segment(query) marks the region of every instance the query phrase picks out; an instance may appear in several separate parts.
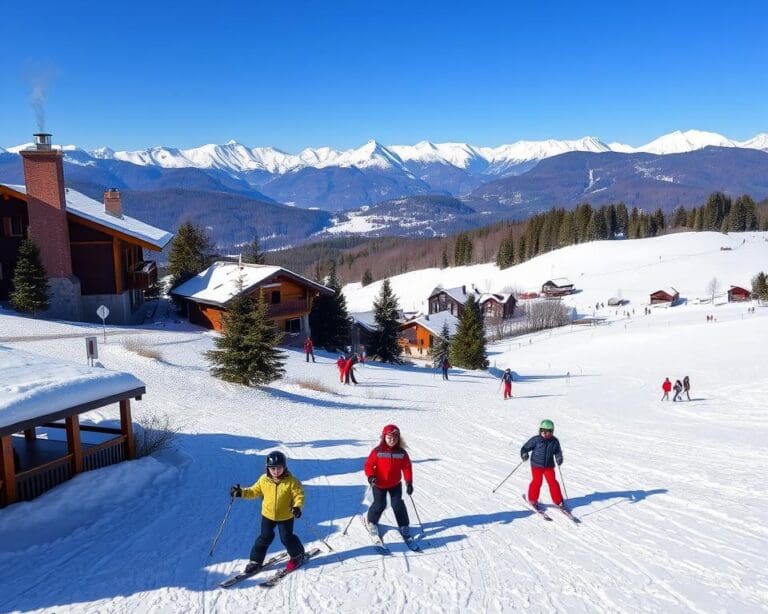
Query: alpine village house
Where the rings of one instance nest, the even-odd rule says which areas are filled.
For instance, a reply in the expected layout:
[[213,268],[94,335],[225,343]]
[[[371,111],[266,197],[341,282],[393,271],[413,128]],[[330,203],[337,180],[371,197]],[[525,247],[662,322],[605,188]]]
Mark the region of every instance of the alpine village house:
[[33,148],[20,151],[23,166],[25,185],[0,185],[0,300],[8,300],[12,287],[12,278],[21,241],[28,237],[37,244],[48,278],[51,295],[50,309],[46,313],[48,317],[77,321],[99,321],[95,311],[102,304],[110,309],[109,322],[117,324],[134,323],[143,320],[144,292],[158,281],[155,261],[144,259],[144,250],[159,252],[172,238],[173,234],[124,215],[119,191],[111,189],[105,192],[103,204],[64,186],[63,153],[51,146],[51,134],[37,133]]

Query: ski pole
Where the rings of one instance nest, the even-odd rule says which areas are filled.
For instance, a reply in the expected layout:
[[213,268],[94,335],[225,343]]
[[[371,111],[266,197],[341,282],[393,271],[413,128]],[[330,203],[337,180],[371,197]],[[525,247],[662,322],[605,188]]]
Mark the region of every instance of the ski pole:
[[[349,528],[350,527],[353,520],[357,514],[356,513],[351,516],[351,517],[343,532],[342,531],[342,535],[346,535]],[[369,489],[371,489],[370,483],[364,495],[364,500],[367,495]]]
[[307,526],[309,526],[310,530],[313,534],[314,538],[322,542],[329,550],[330,551],[334,551],[334,549],[330,546],[326,540],[319,536],[319,535],[315,529],[313,528],[311,523],[307,523]]
[[562,474],[562,471],[560,465],[558,465],[558,472],[560,473],[560,477],[563,487],[563,492],[565,496],[565,500],[569,499],[564,481]]
[[412,495],[408,495],[410,499],[415,513],[420,526],[421,533],[422,535],[426,535],[423,525],[423,524],[419,515],[417,507],[413,498]]
[[495,493],[506,481],[525,461],[521,461],[502,481],[496,488],[494,488],[492,492]]
[[229,506],[228,506],[223,520],[213,541],[210,551],[209,556],[213,556],[214,550],[221,535],[231,510],[235,497],[233,496],[230,501]]

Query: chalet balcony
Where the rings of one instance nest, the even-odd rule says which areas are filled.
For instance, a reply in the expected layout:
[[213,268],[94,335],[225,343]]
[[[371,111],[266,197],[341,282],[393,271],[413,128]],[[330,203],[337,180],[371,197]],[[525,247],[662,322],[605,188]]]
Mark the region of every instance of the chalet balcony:
[[137,289],[146,290],[157,283],[158,275],[156,261],[139,261],[134,268],[128,275],[127,284],[127,289]]
[[274,318],[283,317],[293,315],[301,315],[307,312],[307,299],[298,299],[296,300],[290,300],[268,305],[267,313],[267,317]]

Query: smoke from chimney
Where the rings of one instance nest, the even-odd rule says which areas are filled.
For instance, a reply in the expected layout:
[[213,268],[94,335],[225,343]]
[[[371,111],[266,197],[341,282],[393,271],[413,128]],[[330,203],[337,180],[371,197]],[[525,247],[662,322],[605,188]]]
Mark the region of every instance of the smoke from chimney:
[[30,103],[35,113],[38,132],[45,132],[45,126],[46,122],[45,109],[46,96],[50,85],[57,73],[56,69],[52,66],[48,66],[38,61],[28,61],[25,67],[25,76],[30,88]]

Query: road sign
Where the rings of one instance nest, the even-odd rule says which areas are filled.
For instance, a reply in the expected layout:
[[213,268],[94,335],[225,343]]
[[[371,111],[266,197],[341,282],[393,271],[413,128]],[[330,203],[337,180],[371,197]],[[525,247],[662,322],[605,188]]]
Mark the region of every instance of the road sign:
[[105,320],[108,316],[110,312],[109,308],[102,304],[98,308],[96,314],[103,320]]
[[85,338],[86,344],[87,357],[89,361],[89,364],[93,365],[93,361],[98,358],[97,336],[91,336]]

